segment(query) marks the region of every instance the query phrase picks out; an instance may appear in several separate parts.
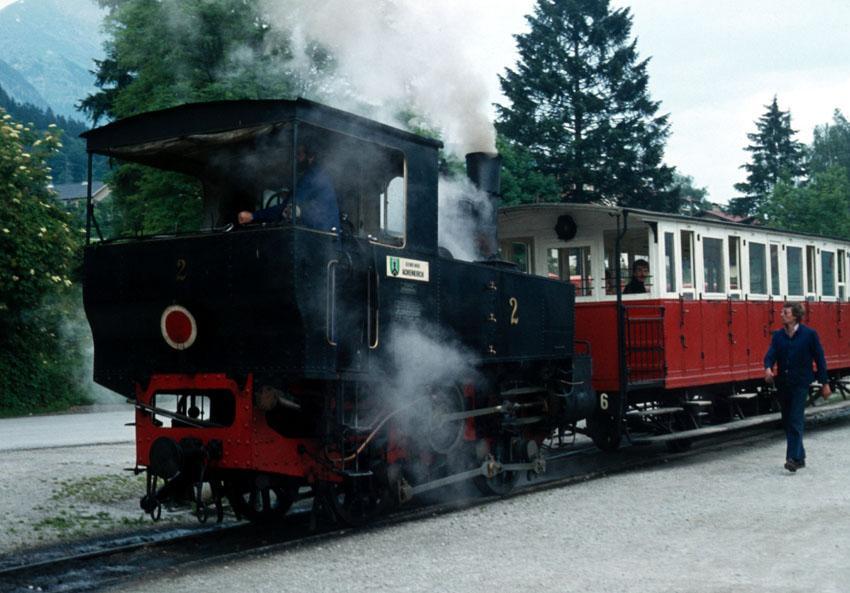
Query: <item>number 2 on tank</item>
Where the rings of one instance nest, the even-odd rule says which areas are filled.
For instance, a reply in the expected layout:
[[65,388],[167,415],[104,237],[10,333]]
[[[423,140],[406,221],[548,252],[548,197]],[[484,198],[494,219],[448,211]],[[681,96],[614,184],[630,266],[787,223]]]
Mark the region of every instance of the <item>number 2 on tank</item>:
[[513,325],[519,325],[518,306],[518,300],[514,297],[509,298],[509,303],[512,309],[511,311],[510,324]]
[[186,272],[187,266],[187,262],[184,258],[179,258],[176,262],[176,281],[184,281],[187,276]]

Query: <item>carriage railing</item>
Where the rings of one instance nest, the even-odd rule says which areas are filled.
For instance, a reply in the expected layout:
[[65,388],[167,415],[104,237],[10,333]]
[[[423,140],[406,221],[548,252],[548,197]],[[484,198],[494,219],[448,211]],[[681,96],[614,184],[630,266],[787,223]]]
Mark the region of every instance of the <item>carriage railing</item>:
[[625,353],[626,375],[629,387],[646,387],[658,385],[662,385],[666,377],[665,345],[664,336],[664,307],[630,306],[624,306],[625,318]]

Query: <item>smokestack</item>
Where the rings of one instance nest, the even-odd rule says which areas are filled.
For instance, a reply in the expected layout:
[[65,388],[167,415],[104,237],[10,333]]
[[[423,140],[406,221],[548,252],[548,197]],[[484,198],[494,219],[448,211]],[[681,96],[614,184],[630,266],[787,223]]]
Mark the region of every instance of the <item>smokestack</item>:
[[498,199],[500,192],[500,179],[501,157],[497,154],[490,154],[482,152],[475,152],[466,154],[466,161],[467,175],[476,187],[486,192],[491,196],[491,200]]
[[497,216],[500,194],[500,180],[501,158],[498,154],[490,154],[482,152],[475,152],[466,154],[466,165],[468,177],[477,188],[487,194],[489,207],[479,204],[472,205],[472,214],[476,224],[476,246],[482,259],[498,258],[498,249]]

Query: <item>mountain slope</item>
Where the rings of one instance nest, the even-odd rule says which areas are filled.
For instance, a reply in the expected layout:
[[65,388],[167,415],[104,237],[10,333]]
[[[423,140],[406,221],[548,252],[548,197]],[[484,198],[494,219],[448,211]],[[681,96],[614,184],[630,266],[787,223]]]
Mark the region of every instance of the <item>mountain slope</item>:
[[18,102],[31,104],[42,109],[48,109],[48,104],[35,88],[18,72],[4,61],[0,59],[0,87],[6,90],[9,95],[15,98]]
[[103,13],[92,0],[19,0],[0,10],[0,56],[36,90],[41,99],[25,95],[20,87],[2,78],[5,90],[17,100],[39,105],[45,102],[58,114],[81,118],[74,105],[93,90],[94,77],[90,72],[94,67],[93,59],[102,57],[102,36],[100,25]]

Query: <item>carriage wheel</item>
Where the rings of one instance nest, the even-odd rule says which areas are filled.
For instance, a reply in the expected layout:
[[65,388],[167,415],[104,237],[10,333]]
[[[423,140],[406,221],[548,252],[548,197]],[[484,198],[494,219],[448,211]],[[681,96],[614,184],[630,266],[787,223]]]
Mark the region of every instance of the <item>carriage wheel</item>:
[[607,414],[598,411],[587,418],[587,425],[588,433],[596,446],[603,451],[612,452],[617,450],[620,445],[622,434],[622,427],[619,419]]

